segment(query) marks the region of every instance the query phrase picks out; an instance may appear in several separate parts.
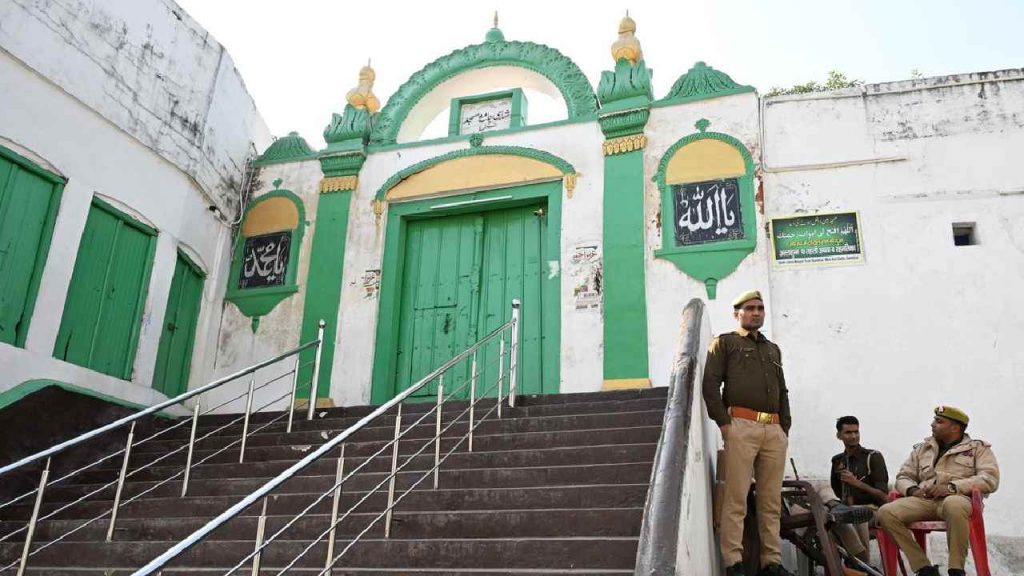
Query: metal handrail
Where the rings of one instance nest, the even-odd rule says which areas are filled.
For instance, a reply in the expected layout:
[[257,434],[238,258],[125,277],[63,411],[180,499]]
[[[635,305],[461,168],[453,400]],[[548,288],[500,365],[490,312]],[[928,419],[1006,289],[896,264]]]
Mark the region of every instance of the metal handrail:
[[[36,497],[31,516],[26,525],[1,537],[0,543],[25,531],[26,535],[20,560],[1,568],[0,573],[18,564],[18,576],[24,575],[29,557],[62,540],[103,517],[110,516],[106,540],[112,540],[123,488],[127,479],[188,448],[188,456],[183,469],[124,502],[128,504],[184,474],[181,497],[186,496],[195,444],[243,420],[243,429],[240,437],[195,464],[199,465],[240,443],[239,462],[243,462],[251,415],[291,396],[290,409],[251,432],[256,433],[288,416],[287,432],[291,432],[292,422],[298,391],[300,369],[310,364],[300,365],[300,353],[314,347],[316,352],[313,364],[313,377],[310,382],[309,403],[314,407],[324,336],[325,321],[320,320],[315,340],[216,380],[210,383],[133,414],[21,459],[0,469],[0,477],[4,474],[45,458],[46,463],[37,488],[0,504],[0,509],[23,500],[34,493]],[[133,441],[136,425],[140,419],[224,385],[246,375],[250,376],[247,391],[201,413],[198,400],[190,417],[137,442]],[[40,511],[45,489],[122,454],[124,455],[117,480],[111,481],[40,518]],[[117,484],[112,509],[31,551],[34,532],[37,524]],[[129,424],[130,428],[125,447],[111,454],[105,455],[53,481],[49,480],[51,461],[53,455]],[[128,473],[128,464],[132,449],[178,428],[188,422],[192,422],[191,433],[187,443]],[[246,397],[246,407],[243,415],[196,439],[198,420],[201,416],[242,398]],[[289,392],[252,411],[252,404],[256,392],[288,376],[292,376],[292,386]],[[257,372],[291,356],[296,357],[293,369],[267,381],[259,386],[255,385]],[[307,419],[312,420],[313,410],[308,410]]]
[[[406,429],[406,434],[432,413],[440,424],[444,388],[443,377],[445,372],[472,357],[471,377],[468,381],[472,396],[469,411],[487,394],[475,399],[477,375],[476,354],[485,344],[500,336],[498,395],[496,404],[490,411],[497,410],[500,417],[502,402],[507,399],[511,407],[514,403],[517,361],[510,361],[509,382],[509,397],[503,398],[505,343],[504,334],[508,329],[513,336],[508,356],[514,360],[518,354],[518,326],[520,319],[520,301],[512,300],[512,318],[364,417],[273,478],[135,572],[131,576],[146,576],[158,572],[181,553],[203,540],[214,531],[263,498],[264,504],[257,531],[256,551],[249,555],[253,562],[253,574],[259,573],[260,553],[265,547],[263,536],[265,525],[267,495],[301,472],[311,464],[338,447],[379,417],[396,407],[395,436],[374,457],[380,455],[390,446],[392,450],[391,474],[375,488],[367,492],[367,497],[388,483],[389,504],[385,511],[388,521],[385,528],[385,537],[389,536],[391,512],[397,502],[394,498],[394,485],[398,470],[398,444],[404,434],[401,430],[401,404],[432,381],[438,380],[438,404]],[[320,502],[326,495],[338,491],[343,483],[354,475],[355,470],[347,476],[342,475],[344,455],[342,451],[335,484],[313,504]],[[423,447],[406,461],[406,466],[432,442],[439,446],[442,431],[438,423],[437,434],[425,443]],[[332,518],[332,530],[338,524],[336,498]],[[427,472],[433,472],[440,466],[439,455],[435,450],[435,466]],[[471,419],[468,434],[471,442],[474,426]],[[337,560],[328,559],[325,574]],[[312,504],[297,516],[301,517],[312,509]],[[371,528],[380,519],[380,515],[371,522]],[[466,440],[465,434],[456,447]],[[461,414],[448,427],[458,422]],[[423,481],[425,475],[413,487]],[[237,570],[237,565],[229,574]]]

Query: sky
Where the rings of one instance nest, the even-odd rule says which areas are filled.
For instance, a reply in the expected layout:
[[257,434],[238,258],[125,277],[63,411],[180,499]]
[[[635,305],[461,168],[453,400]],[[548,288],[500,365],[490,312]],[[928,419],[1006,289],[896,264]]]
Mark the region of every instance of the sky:
[[[775,86],[787,87],[812,80],[823,81],[830,69],[869,83],[909,79],[914,71],[930,76],[1024,67],[1024,0],[675,0],[617,2],[552,0],[407,2],[367,2],[331,0],[175,0],[227,49],[272,133],[278,137],[297,130],[315,149],[324,147],[322,132],[333,112],[343,111],[346,92],[356,85],[358,71],[370,58],[377,75],[374,91],[383,104],[410,75],[444,54],[483,40],[497,9],[504,38],[548,44],[574,60],[596,88],[601,71],[613,68],[609,45],[617,38],[617,25],[627,9],[635,21],[647,65],[654,70],[655,98],[663,97],[678,77],[700,60],[763,92]],[[531,118],[536,103],[530,99]]]

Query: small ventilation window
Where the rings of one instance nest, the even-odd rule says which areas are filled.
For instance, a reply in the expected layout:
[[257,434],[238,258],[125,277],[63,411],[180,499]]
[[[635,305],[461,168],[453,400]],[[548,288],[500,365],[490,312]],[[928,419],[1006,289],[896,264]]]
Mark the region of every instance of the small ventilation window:
[[968,246],[977,244],[977,240],[975,228],[975,223],[972,222],[968,223],[952,223],[953,241],[955,246]]

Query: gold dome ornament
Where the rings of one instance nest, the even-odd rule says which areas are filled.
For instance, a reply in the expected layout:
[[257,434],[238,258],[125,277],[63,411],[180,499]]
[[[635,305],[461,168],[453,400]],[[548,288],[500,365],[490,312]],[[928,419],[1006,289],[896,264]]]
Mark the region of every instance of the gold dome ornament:
[[640,42],[635,36],[636,24],[627,11],[625,17],[621,20],[618,31],[619,39],[611,45],[611,53],[615,62],[617,62],[621,59],[625,59],[634,65],[643,58]]
[[346,99],[349,104],[358,109],[366,109],[372,113],[376,113],[380,108],[380,103],[377,97],[373,94],[372,90],[375,77],[375,72],[368,61],[367,65],[362,68],[359,73],[359,80],[358,85],[347,93]]

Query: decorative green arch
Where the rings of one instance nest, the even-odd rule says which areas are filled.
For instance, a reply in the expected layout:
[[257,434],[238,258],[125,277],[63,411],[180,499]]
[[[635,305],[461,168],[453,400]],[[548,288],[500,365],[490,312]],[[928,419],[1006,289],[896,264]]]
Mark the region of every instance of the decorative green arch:
[[432,62],[414,74],[389,99],[386,105],[375,118],[370,141],[371,145],[395,144],[401,126],[410,112],[420,99],[443,82],[468,71],[488,67],[506,65],[528,69],[543,75],[558,88],[566,102],[570,119],[597,117],[598,101],[592,86],[578,66],[570,59],[554,48],[530,42],[506,41],[491,38],[486,42],[457,50]]
[[[709,299],[715,299],[718,281],[732,273],[743,259],[755,249],[757,232],[754,187],[755,168],[753,159],[749,151],[739,139],[723,133],[705,132],[710,123],[704,118],[695,124],[700,132],[682,138],[668,149],[659,163],[657,172],[653,178],[661,191],[662,207],[662,247],[655,251],[655,256],[673,263],[679,270],[704,283]],[[731,146],[741,154],[744,164],[744,174],[738,178],[744,238],[689,246],[677,246],[673,240],[674,222],[678,219],[671,188],[666,182],[666,173],[668,164],[678,151],[687,145],[705,139],[718,140]]]
[[394,174],[379,188],[375,196],[375,200],[382,202],[386,200],[386,195],[391,189],[410,176],[447,161],[468,157],[486,155],[514,155],[541,161],[553,166],[562,172],[563,176],[577,174],[573,165],[563,159],[548,152],[525,147],[513,146],[479,146],[454,151],[421,161],[406,168]]

